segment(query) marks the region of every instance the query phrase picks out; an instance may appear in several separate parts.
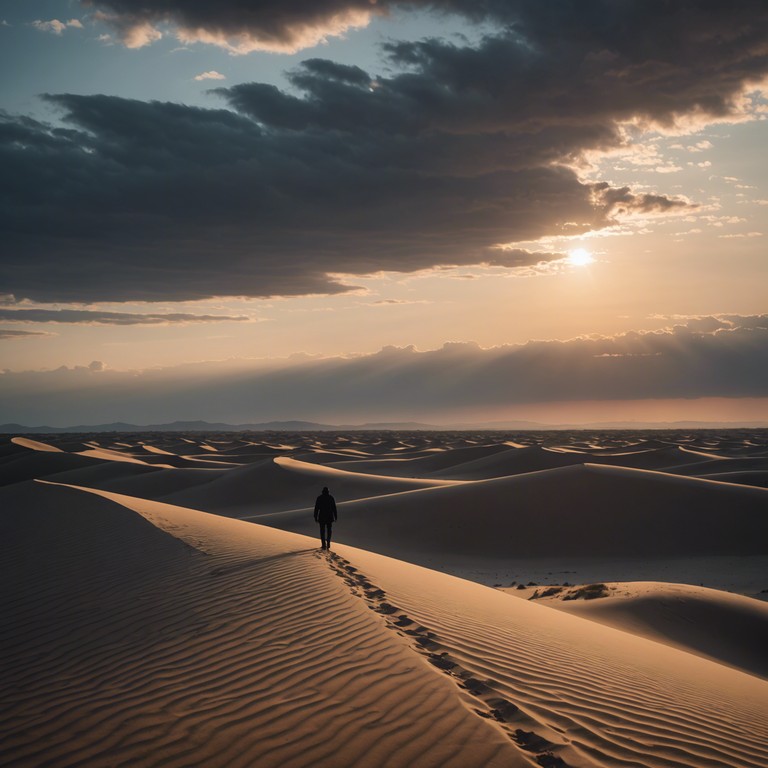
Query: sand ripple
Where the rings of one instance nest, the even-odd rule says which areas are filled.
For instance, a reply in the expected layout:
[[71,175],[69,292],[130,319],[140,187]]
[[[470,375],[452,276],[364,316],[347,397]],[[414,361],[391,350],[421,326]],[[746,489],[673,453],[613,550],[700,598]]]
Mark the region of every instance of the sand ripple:
[[435,672],[330,570],[326,559],[304,538],[243,523],[145,502],[144,510],[177,539],[116,503],[63,487],[18,485],[4,491],[3,531],[13,546],[2,564],[2,610],[15,618],[0,631],[4,661],[0,715],[0,764],[18,766],[352,766],[445,766],[523,765],[515,747],[496,726],[468,713],[450,681]]

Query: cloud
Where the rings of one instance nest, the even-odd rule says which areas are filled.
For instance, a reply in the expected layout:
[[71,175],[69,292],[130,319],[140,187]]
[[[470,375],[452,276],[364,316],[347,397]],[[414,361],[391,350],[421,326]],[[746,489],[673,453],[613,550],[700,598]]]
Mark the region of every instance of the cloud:
[[216,45],[236,54],[244,54],[258,50],[282,53],[293,53],[323,42],[330,37],[339,36],[352,29],[367,26],[373,14],[385,14],[387,2],[378,4],[365,0],[342,2],[335,0],[269,0],[257,3],[245,3],[235,0],[213,4],[204,0],[149,0],[138,5],[133,0],[91,0],[84,4],[98,8],[95,14],[96,19],[112,26],[127,47],[143,47],[161,38],[161,27],[170,27],[175,37],[186,44],[195,42]]
[[714,145],[708,140],[701,140],[693,144],[686,147],[689,152],[696,153],[704,151],[713,148]]
[[32,26],[40,31],[54,33],[52,34],[60,35],[68,28],[75,28],[82,29],[83,27],[82,23],[77,19],[72,19],[63,22],[57,19],[54,19],[45,21],[41,20],[36,20],[30,23]]
[[[481,135],[460,136],[389,132],[387,124],[323,129],[269,126],[252,115],[156,102],[144,103],[109,96],[48,96],[49,102],[65,109],[74,129],[57,129],[26,118],[5,121],[3,159],[10,170],[3,183],[10,203],[0,215],[5,232],[5,279],[0,291],[40,301],[168,300],[228,295],[262,296],[344,292],[350,288],[329,274],[365,274],[384,270],[409,272],[442,264],[527,263],[523,252],[500,254],[491,250],[495,243],[541,237],[565,221],[582,221],[581,230],[600,228],[608,222],[607,208],[594,205],[592,188],[580,182],[573,171],[546,164],[529,166],[516,150],[493,158]],[[326,86],[358,112],[368,92],[346,82],[312,74],[318,88]],[[296,101],[298,109],[327,110],[327,106],[275,92],[274,121],[288,117],[281,100]],[[390,121],[409,122],[414,103],[392,105],[386,96],[382,107],[391,113]],[[256,106],[253,93],[230,89],[227,96]],[[346,124],[351,117],[339,109],[339,120]]]
[[[354,288],[354,276],[386,271],[409,272],[449,265],[506,264],[509,269],[528,268],[542,257],[501,252],[497,246],[608,229],[625,217],[670,215],[688,210],[689,202],[671,195],[584,181],[572,168],[581,156],[626,146],[625,123],[671,126],[684,117],[719,121],[737,113],[745,85],[768,73],[764,50],[768,5],[751,1],[728,8],[707,2],[680,2],[671,13],[667,4],[655,2],[583,3],[493,2],[479,4],[459,1],[424,6],[463,14],[471,20],[496,19],[504,22],[474,45],[435,40],[389,43],[384,47],[392,73],[386,77],[332,61],[310,57],[289,73],[289,91],[261,83],[244,83],[215,91],[227,108],[211,109],[106,96],[50,95],[46,101],[63,114],[67,127],[6,115],[0,121],[0,160],[8,170],[0,182],[4,201],[1,291],[42,302],[191,300],[215,296],[286,296],[342,293]],[[172,24],[213,34],[271,34],[285,43],[297,25],[318,25],[346,10],[363,11],[362,2],[220,3],[117,0],[92,4],[98,12],[111,13],[143,40],[142,24]],[[387,12],[389,4],[365,2],[365,13]]]
[[198,81],[213,80],[222,80],[226,79],[226,76],[214,70],[210,70],[202,73],[195,76],[194,80]]
[[406,300],[404,299],[380,299],[372,302],[362,304],[362,306],[386,308],[401,306],[429,304],[433,302],[423,299]]
[[[128,49],[138,49],[162,39],[163,33],[148,21],[143,21],[131,15],[125,15],[111,14],[97,11],[92,15],[95,21],[108,23],[114,30],[118,40]],[[106,39],[111,40],[112,36],[107,34]],[[106,37],[102,35],[100,39]]]
[[[472,22],[491,22],[510,29],[535,57],[543,50],[556,48],[590,77],[599,67],[615,80],[616,96],[625,102],[630,92],[621,80],[631,73],[633,83],[667,104],[668,112],[675,95],[665,87],[680,74],[672,64],[697,58],[706,66],[726,55],[739,60],[741,50],[749,56],[763,41],[766,10],[762,0],[744,0],[730,9],[706,0],[679,0],[672,11],[666,2],[641,0],[613,3],[600,0],[548,3],[532,0],[384,0],[263,0],[257,3],[245,3],[241,0],[142,0],[83,0],[84,4],[96,8],[99,19],[111,24],[130,47],[145,45],[161,37],[160,27],[168,26],[182,43],[197,42],[218,45],[236,54],[259,50],[293,53],[368,24],[372,18],[411,9],[457,14]],[[716,89],[700,86],[696,97],[702,112],[725,108]],[[565,88],[560,96],[566,100],[580,97]],[[590,58],[577,56],[587,51]]]
[[153,325],[228,322],[244,322],[250,319],[246,316],[202,315],[183,313],[156,313],[152,314],[112,312],[85,310],[12,309],[0,307],[0,322],[80,324],[89,325],[117,325],[121,326],[138,325]]
[[611,188],[605,181],[593,185],[593,192],[597,201],[602,205],[608,216],[615,217],[636,214],[644,215],[653,214],[662,214],[680,211],[693,207],[686,200],[648,193],[638,194],[632,193],[629,187]]
[[42,332],[23,331],[7,329],[0,329],[0,340],[19,340],[27,338],[52,336],[53,334]]
[[563,341],[531,341],[525,344],[484,349],[474,343],[447,343],[439,349],[421,352],[412,347],[386,347],[374,354],[320,359],[301,356],[282,361],[226,361],[130,372],[104,370],[97,379],[85,368],[0,375],[0,421],[47,423],[109,422],[118,419],[139,422],[200,418],[238,423],[284,418],[307,418],[323,421],[348,422],[412,418],[427,421],[470,409],[503,409],[524,404],[569,401],[768,396],[768,316],[715,315],[680,319],[661,331],[634,331],[610,337],[590,336]]

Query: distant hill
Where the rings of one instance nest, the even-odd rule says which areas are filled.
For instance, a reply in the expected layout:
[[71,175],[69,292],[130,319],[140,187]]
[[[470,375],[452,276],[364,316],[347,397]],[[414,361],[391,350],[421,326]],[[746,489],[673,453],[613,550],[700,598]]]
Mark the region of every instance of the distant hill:
[[196,420],[192,421],[176,421],[172,423],[140,425],[120,422],[92,425],[77,425],[64,427],[38,426],[32,427],[14,423],[0,424],[0,433],[30,434],[87,433],[116,432],[128,433],[149,432],[210,432],[275,431],[297,432],[306,431],[383,430],[413,431],[422,430],[439,430],[445,428],[440,426],[413,422],[371,423],[352,425],[334,425],[298,420],[276,421],[234,425],[232,424]]
[[274,421],[265,423],[236,425],[197,420],[193,421],[178,421],[161,424],[138,425],[120,422],[94,425],[79,425],[63,427],[40,426],[30,427],[18,424],[0,424],[0,433],[52,434],[63,433],[132,432],[217,432],[240,431],[312,431],[335,430],[340,428],[334,425],[328,425],[305,421]]
[[198,420],[159,424],[139,425],[121,422],[92,425],[77,425],[64,427],[38,426],[33,427],[14,423],[0,424],[0,433],[12,434],[106,433],[187,432],[235,432],[252,431],[257,432],[370,431],[514,431],[585,430],[648,430],[739,429],[768,429],[768,422],[714,422],[692,421],[666,422],[597,422],[578,424],[549,424],[527,421],[517,421],[447,424],[439,425],[415,422],[374,422],[336,425],[298,420],[275,421],[236,425]]

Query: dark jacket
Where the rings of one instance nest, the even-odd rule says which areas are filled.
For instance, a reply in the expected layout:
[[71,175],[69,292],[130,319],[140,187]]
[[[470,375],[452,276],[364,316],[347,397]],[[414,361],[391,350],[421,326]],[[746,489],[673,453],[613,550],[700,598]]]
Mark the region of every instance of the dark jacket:
[[328,493],[324,493],[317,497],[314,510],[314,520],[321,523],[326,523],[336,521],[337,517],[337,511],[334,497]]

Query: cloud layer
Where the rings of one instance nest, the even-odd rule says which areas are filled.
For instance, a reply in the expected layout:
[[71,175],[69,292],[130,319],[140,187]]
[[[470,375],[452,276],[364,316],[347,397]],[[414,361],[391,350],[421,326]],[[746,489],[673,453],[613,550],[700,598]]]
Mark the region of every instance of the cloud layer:
[[768,397],[768,316],[724,316],[690,318],[662,331],[628,333],[612,337],[587,337],[564,341],[533,341],[523,345],[484,349],[469,343],[450,343],[435,351],[420,352],[412,348],[385,348],[375,354],[351,358],[305,359],[260,363],[231,361],[131,372],[84,368],[0,375],[0,422],[61,425],[121,420],[142,423],[198,418],[235,423],[301,418],[335,423],[380,420],[445,419],[447,414],[481,408],[488,412],[525,404],[567,401],[729,397]]
[[43,337],[53,335],[48,333],[42,332],[28,331],[0,328],[0,340],[19,340],[37,337]]
[[[165,25],[182,41],[215,44],[237,53],[259,50],[292,52],[315,45],[329,36],[340,35],[352,28],[366,25],[373,16],[415,10],[459,15],[472,22],[497,23],[514,31],[519,36],[551,46],[554,42],[564,52],[583,49],[587,43],[611,60],[620,47],[641,60],[653,59],[657,51],[662,55],[646,70],[648,87],[670,52],[686,59],[692,52],[688,46],[680,46],[679,35],[687,32],[689,45],[695,41],[721,50],[730,49],[735,36],[745,44],[759,39],[766,6],[759,0],[743,0],[729,8],[709,0],[637,0],[617,3],[612,0],[554,0],[544,3],[534,0],[362,0],[218,0],[80,0],[84,6],[94,8],[98,18],[113,25],[129,47],[139,47],[160,38]],[[717,34],[725,17],[730,20],[723,36]]]
[[228,322],[241,322],[250,320],[247,316],[207,315],[184,313],[130,313],[89,310],[77,310],[65,309],[59,310],[37,309],[12,309],[0,307],[0,322],[80,324],[89,325],[118,325],[122,326],[139,325],[153,325]]
[[174,36],[184,43],[198,42],[216,45],[235,53],[242,54],[257,50],[288,53],[314,46],[331,36],[338,36],[353,28],[367,25],[373,13],[383,13],[389,1],[377,3],[366,0],[353,0],[346,2],[335,0],[274,0],[251,2],[244,0],[229,0],[221,3],[208,0],[150,0],[139,3],[134,0],[83,0],[83,5],[96,8],[95,18],[112,26],[127,47],[136,48],[150,44],[161,37],[163,26],[171,26]]
[[[670,125],[683,118],[719,119],[735,112],[744,86],[768,74],[765,52],[768,6],[755,0],[730,6],[699,0],[680,2],[523,2],[423,3],[424,7],[498,23],[498,30],[475,45],[456,45],[440,40],[391,43],[384,47],[395,74],[385,77],[323,59],[308,59],[290,74],[291,92],[256,82],[216,90],[228,109],[207,109],[105,96],[49,95],[46,100],[66,118],[66,129],[23,117],[4,116],[0,124],[0,161],[7,171],[0,183],[3,269],[0,291],[40,301],[183,300],[225,295],[265,296],[344,292],[351,287],[338,276],[484,263],[523,267],[552,256],[494,249],[494,245],[599,229],[626,215],[660,215],[686,210],[685,200],[582,181],[568,165],[586,151],[613,148],[624,140],[618,127],[626,120]],[[164,21],[207,34],[235,34],[238,29],[289,40],[289,30],[364,9],[358,2],[269,3],[100,0],[92,4],[135,33],[139,26]],[[365,3],[365,12],[384,12],[389,5]]]

